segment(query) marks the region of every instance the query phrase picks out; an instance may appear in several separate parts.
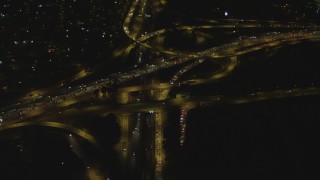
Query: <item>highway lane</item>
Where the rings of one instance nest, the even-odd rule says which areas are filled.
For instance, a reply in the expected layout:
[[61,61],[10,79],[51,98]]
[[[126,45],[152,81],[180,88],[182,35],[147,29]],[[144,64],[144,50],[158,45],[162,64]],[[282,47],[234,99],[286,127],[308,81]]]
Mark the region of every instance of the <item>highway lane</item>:
[[166,69],[175,66],[194,60],[201,58],[220,58],[237,56],[269,47],[274,47],[291,44],[298,43],[304,40],[320,39],[320,32],[314,32],[302,31],[304,32],[284,33],[268,33],[257,37],[244,40],[238,39],[236,41],[216,47],[194,54],[193,57],[179,57],[165,61],[135,69],[128,72],[113,74],[106,78],[101,79],[94,82],[74,87],[70,87],[61,90],[53,96],[47,96],[24,103],[23,101],[17,103],[9,109],[3,109],[1,115],[4,120],[13,114],[24,114],[31,113],[35,109],[42,109],[41,113],[48,110],[48,109],[64,102],[68,102],[67,104],[79,102],[78,98],[91,97],[94,92],[104,86],[111,87],[115,85],[124,83],[136,78],[144,76],[162,69]]
[[[86,104],[82,107],[81,106],[77,107],[67,106],[58,108],[54,111],[39,115],[34,117],[34,121],[40,119],[44,121],[47,119],[49,120],[60,119],[64,116],[68,118],[72,119],[72,117],[80,117],[84,114],[91,114],[104,115],[110,113],[121,114],[125,113],[144,112],[150,112],[150,110],[157,111],[161,111],[171,106],[183,106],[188,103],[194,103],[203,105],[210,104],[236,104],[247,103],[272,99],[276,99],[294,97],[320,95],[320,87],[306,87],[306,88],[278,89],[273,91],[261,92],[256,92],[248,94],[245,94],[239,97],[232,97],[224,95],[220,95],[201,97],[178,98],[174,98],[163,100],[156,100],[152,102],[142,102],[126,104],[121,105],[116,109],[110,109],[110,105],[106,101],[100,104],[94,104],[90,105]],[[22,118],[17,120],[7,121],[2,121],[2,127],[20,122],[26,121]],[[62,114],[56,113],[58,111],[62,111]]]
[[[192,31],[202,29],[221,29],[223,28],[228,29],[251,28],[257,28],[261,29],[266,28],[281,28],[291,30],[296,30],[300,31],[307,30],[316,31],[320,26],[316,24],[312,23],[304,24],[299,24],[295,22],[282,23],[278,21],[266,21],[250,20],[236,19],[214,20],[213,21],[207,20],[200,20],[203,22],[214,22],[214,25],[187,26],[178,26],[174,28],[157,30],[149,33],[145,32],[145,33],[138,36],[137,29],[140,29],[139,32],[143,32],[141,24],[144,21],[140,18],[145,16],[144,12],[138,8],[145,10],[147,7],[145,0],[133,0],[131,7],[123,24],[123,29],[127,36],[136,43],[136,44],[125,50],[130,51],[135,45],[139,45],[168,55],[185,56],[193,57],[194,52],[186,54],[181,52],[166,50],[156,47],[154,47],[145,42],[145,41],[154,37],[163,35],[168,32],[175,31],[173,30],[187,31],[185,30]],[[130,29],[135,29],[135,31],[131,31]],[[139,20],[136,21],[137,16]]]
[[33,121],[31,122],[22,122],[4,126],[2,128],[0,125],[0,132],[5,131],[22,128],[23,127],[47,127],[54,128],[67,131],[69,134],[65,136],[70,145],[71,150],[80,158],[82,159],[86,168],[86,171],[85,169],[87,175],[90,180],[102,180],[108,177],[106,175],[105,173],[101,171],[99,163],[90,159],[86,156],[85,152],[82,151],[79,145],[78,139],[74,136],[79,136],[85,140],[93,146],[101,151],[101,147],[94,137],[89,133],[86,131],[64,123],[59,122],[47,121]]
[[[296,88],[280,90],[278,89],[273,91],[263,92],[264,91],[252,93],[238,97],[229,97],[225,95],[221,95],[202,97],[178,98],[174,98],[165,100],[161,100],[147,103],[147,102],[134,103],[130,104],[125,104],[120,106],[116,109],[110,109],[110,105],[107,103],[99,105],[84,105],[84,107],[75,107],[69,106],[57,108],[53,112],[48,112],[34,116],[32,121],[21,118],[9,121],[0,121],[0,130],[10,127],[15,124],[24,123],[31,123],[51,121],[51,122],[56,121],[60,123],[70,123],[70,125],[75,121],[80,118],[85,118],[85,114],[95,114],[103,116],[109,113],[121,114],[125,114],[137,112],[144,112],[149,113],[151,110],[155,112],[162,111],[171,106],[177,106],[184,107],[188,103],[201,105],[224,104],[240,104],[266,100],[273,99],[287,98],[292,97],[311,96],[320,94],[320,87],[309,87],[305,88]],[[129,118],[128,120],[120,120],[120,122],[129,122]],[[128,128],[122,128],[127,132],[129,131]],[[127,125],[120,125],[124,127],[127,127]],[[61,111],[62,113],[57,113],[57,111]]]
[[[223,67],[218,71],[216,71],[212,73],[211,74],[208,78],[201,78],[183,81],[179,84],[184,84],[195,85],[207,83],[215,81],[223,78],[229,75],[236,67],[238,63],[238,59],[237,56],[233,56],[235,57],[224,58],[224,60],[216,61],[214,62],[217,63],[218,63],[220,67]],[[185,74],[192,69],[205,61],[206,60],[200,59],[197,61],[195,61],[184,67],[176,73],[173,77],[170,82],[172,84],[177,84],[180,78]]]

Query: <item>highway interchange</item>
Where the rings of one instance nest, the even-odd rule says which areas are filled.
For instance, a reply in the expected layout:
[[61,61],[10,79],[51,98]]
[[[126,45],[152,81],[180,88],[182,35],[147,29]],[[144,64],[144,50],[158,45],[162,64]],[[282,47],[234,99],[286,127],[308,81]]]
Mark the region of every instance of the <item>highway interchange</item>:
[[[32,91],[28,93],[23,97],[0,111],[0,131],[27,125],[37,124],[70,130],[98,146],[93,137],[85,131],[81,131],[72,128],[72,122],[76,120],[61,123],[59,119],[71,119],[86,114],[95,114],[104,115],[111,112],[117,114],[122,132],[122,136],[117,147],[124,163],[132,162],[131,167],[133,167],[140,161],[146,161],[144,165],[154,161],[154,171],[157,175],[157,179],[161,179],[161,172],[165,162],[165,156],[163,148],[163,127],[166,120],[165,111],[167,107],[177,105],[182,108],[191,103],[191,107],[225,103],[230,104],[240,104],[271,99],[303,96],[320,95],[320,87],[313,87],[286,89],[263,92],[257,92],[237,97],[227,97],[223,95],[218,95],[207,97],[199,97],[179,98],[167,96],[170,89],[186,84],[193,86],[194,85],[209,83],[226,77],[235,70],[238,64],[238,56],[272,47],[279,47],[291,45],[307,41],[320,41],[320,35],[319,26],[313,24],[301,25],[291,22],[286,24],[273,21],[261,23],[257,20],[215,20],[204,22],[208,24],[200,26],[178,26],[173,30],[184,31],[192,31],[200,29],[210,29],[219,28],[223,29],[254,28],[260,29],[267,28],[284,28],[285,32],[271,31],[254,36],[240,37],[236,39],[231,39],[226,43],[197,52],[188,53],[164,49],[148,45],[147,40],[164,36],[174,29],[161,29],[148,33],[143,30],[146,12],[153,2],[149,0],[133,0],[131,6],[123,24],[123,29],[125,33],[132,42],[127,48],[115,51],[114,56],[129,52],[137,46],[143,47],[158,52],[162,55],[161,61],[157,61],[136,67],[132,70],[119,72],[97,80],[76,86],[62,85],[53,91],[48,89]],[[109,102],[110,96],[99,96],[95,98],[96,103],[92,104],[80,103],[90,101],[95,93],[104,87],[113,88],[141,77],[146,77],[153,73],[181,65],[185,65],[174,74],[170,81],[151,84],[118,88],[117,101],[119,107],[113,110]],[[183,75],[207,60],[212,60],[223,68],[206,78],[180,81]],[[138,102],[129,100],[131,92],[146,91],[154,91],[157,90],[162,91],[151,102]],[[144,140],[144,147],[149,147],[148,154],[143,160],[136,160],[136,154],[140,147],[141,139],[146,134],[150,137],[152,133],[155,138]],[[153,130],[144,131],[144,135],[140,132],[146,119],[151,122]],[[152,171],[145,166],[139,168],[143,177]],[[186,119],[187,111],[183,110],[181,118]],[[87,72],[83,71],[77,77],[82,78]],[[183,128],[181,141],[184,141],[184,130]],[[181,126],[185,128],[184,119]]]

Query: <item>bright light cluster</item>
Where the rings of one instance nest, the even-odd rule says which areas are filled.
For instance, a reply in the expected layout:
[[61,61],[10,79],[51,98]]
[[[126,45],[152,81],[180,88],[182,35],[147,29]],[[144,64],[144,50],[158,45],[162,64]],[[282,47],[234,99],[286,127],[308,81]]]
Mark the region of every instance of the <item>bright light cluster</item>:
[[180,137],[180,146],[182,146],[184,144],[185,138],[186,120],[187,114],[187,112],[183,109],[181,110],[180,119],[180,132],[181,130]]

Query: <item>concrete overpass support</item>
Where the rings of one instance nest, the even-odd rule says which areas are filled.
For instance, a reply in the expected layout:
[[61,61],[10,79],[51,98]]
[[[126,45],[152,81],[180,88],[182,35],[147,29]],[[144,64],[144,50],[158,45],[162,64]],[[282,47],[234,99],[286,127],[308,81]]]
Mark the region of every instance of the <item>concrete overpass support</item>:
[[121,104],[125,104],[129,103],[130,96],[130,92],[122,92],[118,94],[120,95],[116,96],[119,98],[117,98],[117,102]]
[[169,94],[170,90],[171,89],[160,89],[159,96],[158,94],[157,100],[166,100]]
[[121,136],[119,141],[117,145],[116,144],[116,149],[120,155],[122,164],[126,164],[128,160],[128,148],[130,147],[129,144],[129,120],[130,114],[121,114],[119,115],[118,116],[118,123],[120,126],[121,132]]
[[163,111],[159,111],[155,112],[155,122],[154,127],[155,125],[155,144],[154,152],[155,154],[155,179],[158,180],[162,180],[163,178],[162,176],[163,168],[165,164],[165,153],[163,145],[164,137],[164,132],[163,134],[165,119],[166,121],[166,113]]

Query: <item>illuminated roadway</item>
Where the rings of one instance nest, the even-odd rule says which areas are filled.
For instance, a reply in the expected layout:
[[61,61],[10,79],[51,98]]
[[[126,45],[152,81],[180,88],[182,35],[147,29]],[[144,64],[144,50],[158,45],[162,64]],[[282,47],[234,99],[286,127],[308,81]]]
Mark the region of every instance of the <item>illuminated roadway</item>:
[[34,109],[42,108],[43,112],[50,107],[63,106],[73,104],[77,102],[76,98],[84,98],[92,95],[94,91],[101,88],[101,86],[112,86],[116,83],[124,83],[136,78],[144,76],[157,71],[182,64],[191,61],[198,61],[199,57],[204,58],[215,58],[232,57],[237,56],[269,47],[273,47],[298,43],[304,40],[319,40],[320,36],[320,32],[316,31],[314,32],[302,31],[304,32],[286,33],[270,33],[257,37],[244,40],[238,40],[194,54],[193,57],[178,57],[170,60],[149,65],[124,73],[113,74],[106,78],[98,80],[94,82],[74,87],[70,87],[61,90],[57,93],[50,96],[43,97],[39,97],[39,99],[32,99],[20,102],[11,107],[12,109],[6,111],[1,115],[5,119],[18,112],[22,114],[27,114]]
[[[235,98],[227,97],[221,95],[206,97],[197,97],[180,99],[178,98],[168,98],[168,92],[173,87],[178,86],[182,83],[193,85],[205,83],[220,79],[230,74],[236,67],[238,63],[238,56],[248,53],[271,47],[280,47],[299,43],[305,41],[320,41],[320,35],[319,26],[313,24],[301,25],[292,22],[286,24],[273,21],[269,21],[262,26],[260,22],[256,20],[207,20],[206,22],[212,24],[199,26],[178,26],[174,29],[162,29],[149,33],[143,31],[145,15],[149,1],[147,0],[134,0],[124,21],[123,26],[124,32],[134,43],[122,51],[120,49],[113,54],[116,56],[120,54],[127,53],[137,45],[168,55],[170,57],[162,58],[160,62],[154,62],[148,65],[140,66],[130,71],[119,72],[93,82],[69,87],[65,84],[56,87],[52,89],[37,90],[24,96],[13,104],[1,110],[0,119],[0,130],[35,123],[46,125],[45,122],[54,127],[69,129],[81,135],[94,144],[96,144],[90,135],[83,131],[77,131],[69,128],[69,126],[60,124],[55,121],[60,118],[78,117],[86,113],[105,114],[111,112],[120,114],[120,120],[123,133],[121,141],[122,142],[128,142],[129,118],[125,114],[137,112],[146,112],[154,111],[155,115],[155,146],[156,172],[160,172],[164,162],[164,156],[162,152],[162,143],[163,137],[162,130],[163,112],[167,106],[174,105],[178,105],[182,107],[187,103],[202,105],[222,103],[240,104],[270,99],[301,96],[316,95],[320,94],[320,88],[316,87],[302,88],[296,88],[285,90],[278,90],[267,92],[258,92]],[[244,37],[240,37],[236,39],[230,39],[228,43],[222,44],[202,51],[186,53],[168,50],[152,46],[146,43],[149,39],[164,36],[165,34],[174,30],[187,31],[191,31],[199,29],[209,29],[222,28],[226,29],[247,28],[287,28],[287,31],[292,29],[294,32],[281,32],[275,31],[262,33],[256,36]],[[103,87],[111,88],[140,77],[144,77],[152,73],[180,65],[186,65],[174,74],[170,82],[121,88],[118,91],[119,95],[132,92],[139,91],[154,90],[159,89],[164,93],[155,100],[150,102],[131,103],[124,100],[117,110],[110,110],[110,104],[107,104],[108,98],[104,98],[96,99],[97,103],[93,105],[87,104],[83,107],[73,107],[73,105],[88,101],[93,96],[95,92]],[[206,79],[202,79],[188,80],[184,82],[179,81],[183,75],[195,67],[210,59],[223,68],[213,73]],[[127,149],[131,149],[136,145],[141,135],[137,130],[141,126],[136,124],[133,145]],[[86,76],[88,72],[83,71],[73,78],[80,78]],[[124,158],[128,156],[128,152],[124,148],[119,146]],[[122,145],[127,147],[126,143]],[[130,150],[130,154],[134,153]],[[161,179],[160,175],[157,179]]]

